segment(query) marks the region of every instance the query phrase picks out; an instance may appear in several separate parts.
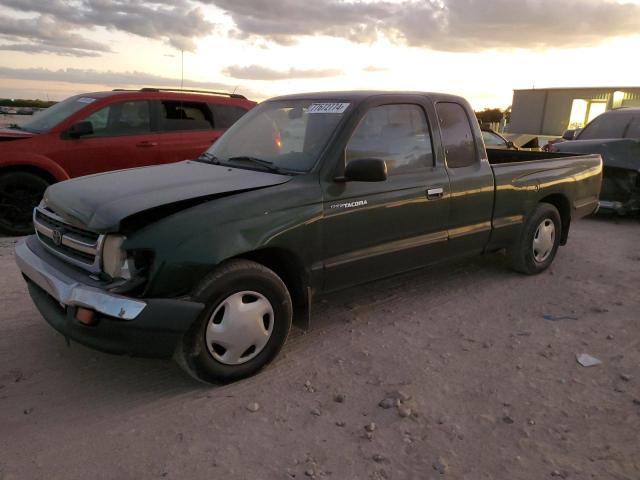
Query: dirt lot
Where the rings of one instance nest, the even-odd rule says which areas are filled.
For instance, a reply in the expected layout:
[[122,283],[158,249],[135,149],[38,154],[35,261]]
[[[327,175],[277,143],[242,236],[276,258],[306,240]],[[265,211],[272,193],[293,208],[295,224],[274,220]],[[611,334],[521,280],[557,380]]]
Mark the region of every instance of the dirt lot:
[[[551,270],[534,278],[511,273],[503,256],[495,255],[391,279],[333,295],[316,305],[313,330],[306,334],[295,332],[278,360],[258,376],[230,386],[208,387],[193,382],[171,362],[108,356],[74,344],[70,346],[38,316],[13,261],[12,240],[0,239],[1,304],[0,321],[0,479],[285,479],[289,478],[388,479],[640,479],[640,222],[590,219],[574,224],[569,245],[561,250]],[[588,353],[602,360],[602,365],[586,368],[575,362],[578,353]]]

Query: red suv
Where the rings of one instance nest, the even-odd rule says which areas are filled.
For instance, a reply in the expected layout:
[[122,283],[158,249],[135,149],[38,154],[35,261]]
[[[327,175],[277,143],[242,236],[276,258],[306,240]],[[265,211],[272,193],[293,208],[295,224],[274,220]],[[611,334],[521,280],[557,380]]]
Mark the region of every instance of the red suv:
[[0,130],[0,231],[14,236],[32,232],[31,217],[33,208],[39,203],[45,189],[52,183],[79,176],[113,170],[173,162],[196,157],[207,149],[230,126],[256,104],[241,95],[205,91],[144,88],[136,91],[118,90],[73,96],[36,115],[29,123]]

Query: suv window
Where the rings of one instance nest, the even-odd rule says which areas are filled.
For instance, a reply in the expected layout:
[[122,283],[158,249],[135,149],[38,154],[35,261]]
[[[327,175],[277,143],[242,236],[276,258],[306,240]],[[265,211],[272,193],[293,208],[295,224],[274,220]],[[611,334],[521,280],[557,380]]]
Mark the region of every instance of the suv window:
[[213,114],[214,123],[215,129],[227,129],[232,125],[247,112],[247,110],[234,105],[214,104],[212,102],[209,106]]
[[505,147],[506,143],[500,136],[492,132],[482,130],[482,134],[483,140],[486,146],[498,146]]
[[631,115],[627,115],[618,113],[608,114],[605,113],[599,116],[586,126],[584,130],[579,135],[577,139],[581,140],[604,139],[622,138],[627,127],[631,119]]
[[420,106],[407,104],[377,106],[369,110],[361,120],[348,143],[345,154],[346,163],[356,159],[365,158],[378,158],[386,161],[389,175],[411,172],[433,165],[433,157],[430,134],[425,114]]
[[92,136],[97,137],[120,136],[150,133],[150,110],[148,101],[127,101],[112,104],[97,111],[85,118],[85,121],[91,122],[93,126],[94,132]]
[[456,103],[445,102],[437,104],[436,109],[440,124],[445,152],[446,160],[448,168],[458,168],[473,165],[476,161],[476,153],[472,130],[469,120],[464,108]]
[[625,134],[625,138],[629,138],[636,139],[640,140],[640,116],[634,116],[631,121],[629,125]]
[[209,130],[214,128],[213,116],[206,103],[165,100],[160,102],[160,114],[159,127],[161,131]]

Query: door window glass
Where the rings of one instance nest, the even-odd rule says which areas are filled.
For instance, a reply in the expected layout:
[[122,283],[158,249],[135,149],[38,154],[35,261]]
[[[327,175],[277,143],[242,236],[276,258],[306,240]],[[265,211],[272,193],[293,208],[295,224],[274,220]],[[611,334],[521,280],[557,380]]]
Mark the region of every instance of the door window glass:
[[506,143],[501,137],[492,132],[486,131],[482,131],[482,135],[484,142],[486,146],[497,146],[506,147]]
[[209,106],[213,114],[214,124],[215,128],[220,129],[227,129],[246,113],[246,109],[234,105],[216,104],[211,103]]
[[627,114],[617,113],[613,113],[601,115],[588,124],[578,137],[579,140],[600,139],[609,139],[622,138],[626,128],[631,120],[631,116]]
[[476,161],[476,153],[472,130],[469,120],[463,107],[456,103],[445,102],[436,104],[437,113],[440,124],[445,151],[447,166],[450,168],[458,168],[473,165]]
[[206,130],[214,129],[213,122],[213,117],[211,112],[206,103],[174,101],[162,101],[160,104],[160,130],[165,131]]
[[112,104],[91,114],[83,120],[92,123],[94,132],[92,136],[98,137],[113,136],[120,136],[142,134],[150,132],[150,115],[149,102],[145,101],[131,101]]
[[634,116],[625,134],[625,138],[629,138],[636,139],[640,140],[640,116]]
[[356,159],[367,158],[385,159],[389,175],[411,172],[433,165],[433,155],[429,130],[426,117],[420,106],[407,104],[377,106],[368,111],[361,120],[353,134],[346,149],[346,163]]

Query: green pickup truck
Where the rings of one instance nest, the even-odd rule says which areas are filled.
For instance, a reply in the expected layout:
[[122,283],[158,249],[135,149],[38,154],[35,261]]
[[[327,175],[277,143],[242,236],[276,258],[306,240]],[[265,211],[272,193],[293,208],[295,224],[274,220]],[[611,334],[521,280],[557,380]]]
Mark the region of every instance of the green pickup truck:
[[229,382],[255,373],[279,353],[293,322],[308,328],[312,301],[321,294],[463,256],[508,250],[514,269],[529,275],[544,271],[567,240],[571,222],[597,210],[602,174],[601,156],[486,149],[473,111],[462,97],[430,93],[342,92],[291,95],[270,99],[250,111],[197,160],[101,174],[66,181],[49,187],[33,218],[36,232],[16,246],[16,258],[34,301],[44,318],[67,338],[106,352],[175,358],[184,369],[198,379],[210,382]]

